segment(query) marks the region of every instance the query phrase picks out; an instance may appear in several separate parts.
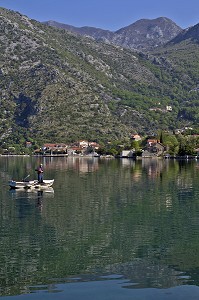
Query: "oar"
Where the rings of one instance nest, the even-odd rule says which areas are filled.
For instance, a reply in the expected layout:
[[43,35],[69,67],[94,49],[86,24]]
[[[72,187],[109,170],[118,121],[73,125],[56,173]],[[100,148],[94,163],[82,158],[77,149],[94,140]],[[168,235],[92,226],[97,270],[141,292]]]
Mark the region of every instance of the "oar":
[[21,180],[24,181],[30,176],[30,175],[31,174],[27,175],[24,179]]

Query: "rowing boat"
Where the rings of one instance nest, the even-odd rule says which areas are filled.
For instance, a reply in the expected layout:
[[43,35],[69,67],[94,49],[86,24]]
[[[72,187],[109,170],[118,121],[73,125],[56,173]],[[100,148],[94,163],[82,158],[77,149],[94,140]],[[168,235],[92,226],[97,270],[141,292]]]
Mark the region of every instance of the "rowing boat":
[[42,188],[51,187],[53,185],[54,181],[54,179],[50,179],[52,180],[43,180],[42,184],[41,182],[40,184],[37,180],[27,181],[20,181],[10,180],[8,183],[11,189],[23,189],[21,188],[28,189],[32,189]]

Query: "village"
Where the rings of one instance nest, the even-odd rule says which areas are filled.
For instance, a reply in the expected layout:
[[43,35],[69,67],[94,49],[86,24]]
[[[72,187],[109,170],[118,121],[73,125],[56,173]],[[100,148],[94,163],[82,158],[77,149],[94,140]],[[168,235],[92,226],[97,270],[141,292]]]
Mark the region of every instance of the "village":
[[[161,157],[165,154],[166,148],[158,139],[152,139],[150,138],[146,140],[146,143],[143,148],[137,149],[133,147],[130,149],[125,149],[124,145],[117,145],[117,152],[115,149],[115,152],[111,151],[103,150],[101,145],[93,141],[81,140],[71,144],[59,143],[45,143],[41,148],[34,150],[34,155],[53,156],[75,156],[106,157],[136,158],[137,156],[145,158],[148,157]],[[137,142],[137,145],[140,145],[142,139],[140,135],[136,134],[131,136],[131,142]],[[26,147],[28,148],[32,147],[32,142],[26,142]],[[107,144],[111,145],[111,141]]]
[[199,157],[199,134],[193,132],[193,128],[185,128],[183,129],[177,129],[173,132],[162,132],[153,136],[142,136],[137,133],[130,135],[129,139],[123,141],[108,141],[99,143],[95,141],[86,140],[80,140],[70,143],[46,143],[39,145],[32,140],[24,141],[24,144],[4,147],[1,148],[0,155],[18,155],[51,156],[77,156],[102,157],[139,158],[163,157],[167,158],[178,157],[186,157],[188,156]]

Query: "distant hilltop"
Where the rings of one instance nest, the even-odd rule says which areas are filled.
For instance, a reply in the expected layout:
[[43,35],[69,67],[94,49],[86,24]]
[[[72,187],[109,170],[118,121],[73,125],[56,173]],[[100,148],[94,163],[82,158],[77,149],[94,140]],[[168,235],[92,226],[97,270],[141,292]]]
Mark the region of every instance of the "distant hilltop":
[[171,20],[165,17],[160,17],[152,20],[146,19],[141,19],[130,25],[120,29],[114,32],[97,28],[91,27],[75,27],[70,25],[59,23],[55,21],[49,21],[45,22],[45,24],[70,31],[84,36],[88,36],[92,37],[96,40],[100,40],[109,43],[132,49],[143,50],[149,50],[155,47],[163,45],[178,35],[178,34],[184,30]]

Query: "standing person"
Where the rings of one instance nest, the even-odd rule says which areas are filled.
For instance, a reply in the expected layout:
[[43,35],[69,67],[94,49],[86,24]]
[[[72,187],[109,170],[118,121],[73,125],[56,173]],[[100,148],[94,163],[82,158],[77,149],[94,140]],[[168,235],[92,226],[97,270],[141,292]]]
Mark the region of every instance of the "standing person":
[[43,183],[43,171],[44,173],[43,169],[43,165],[41,163],[37,169],[36,169],[38,176],[38,181],[39,183]]

